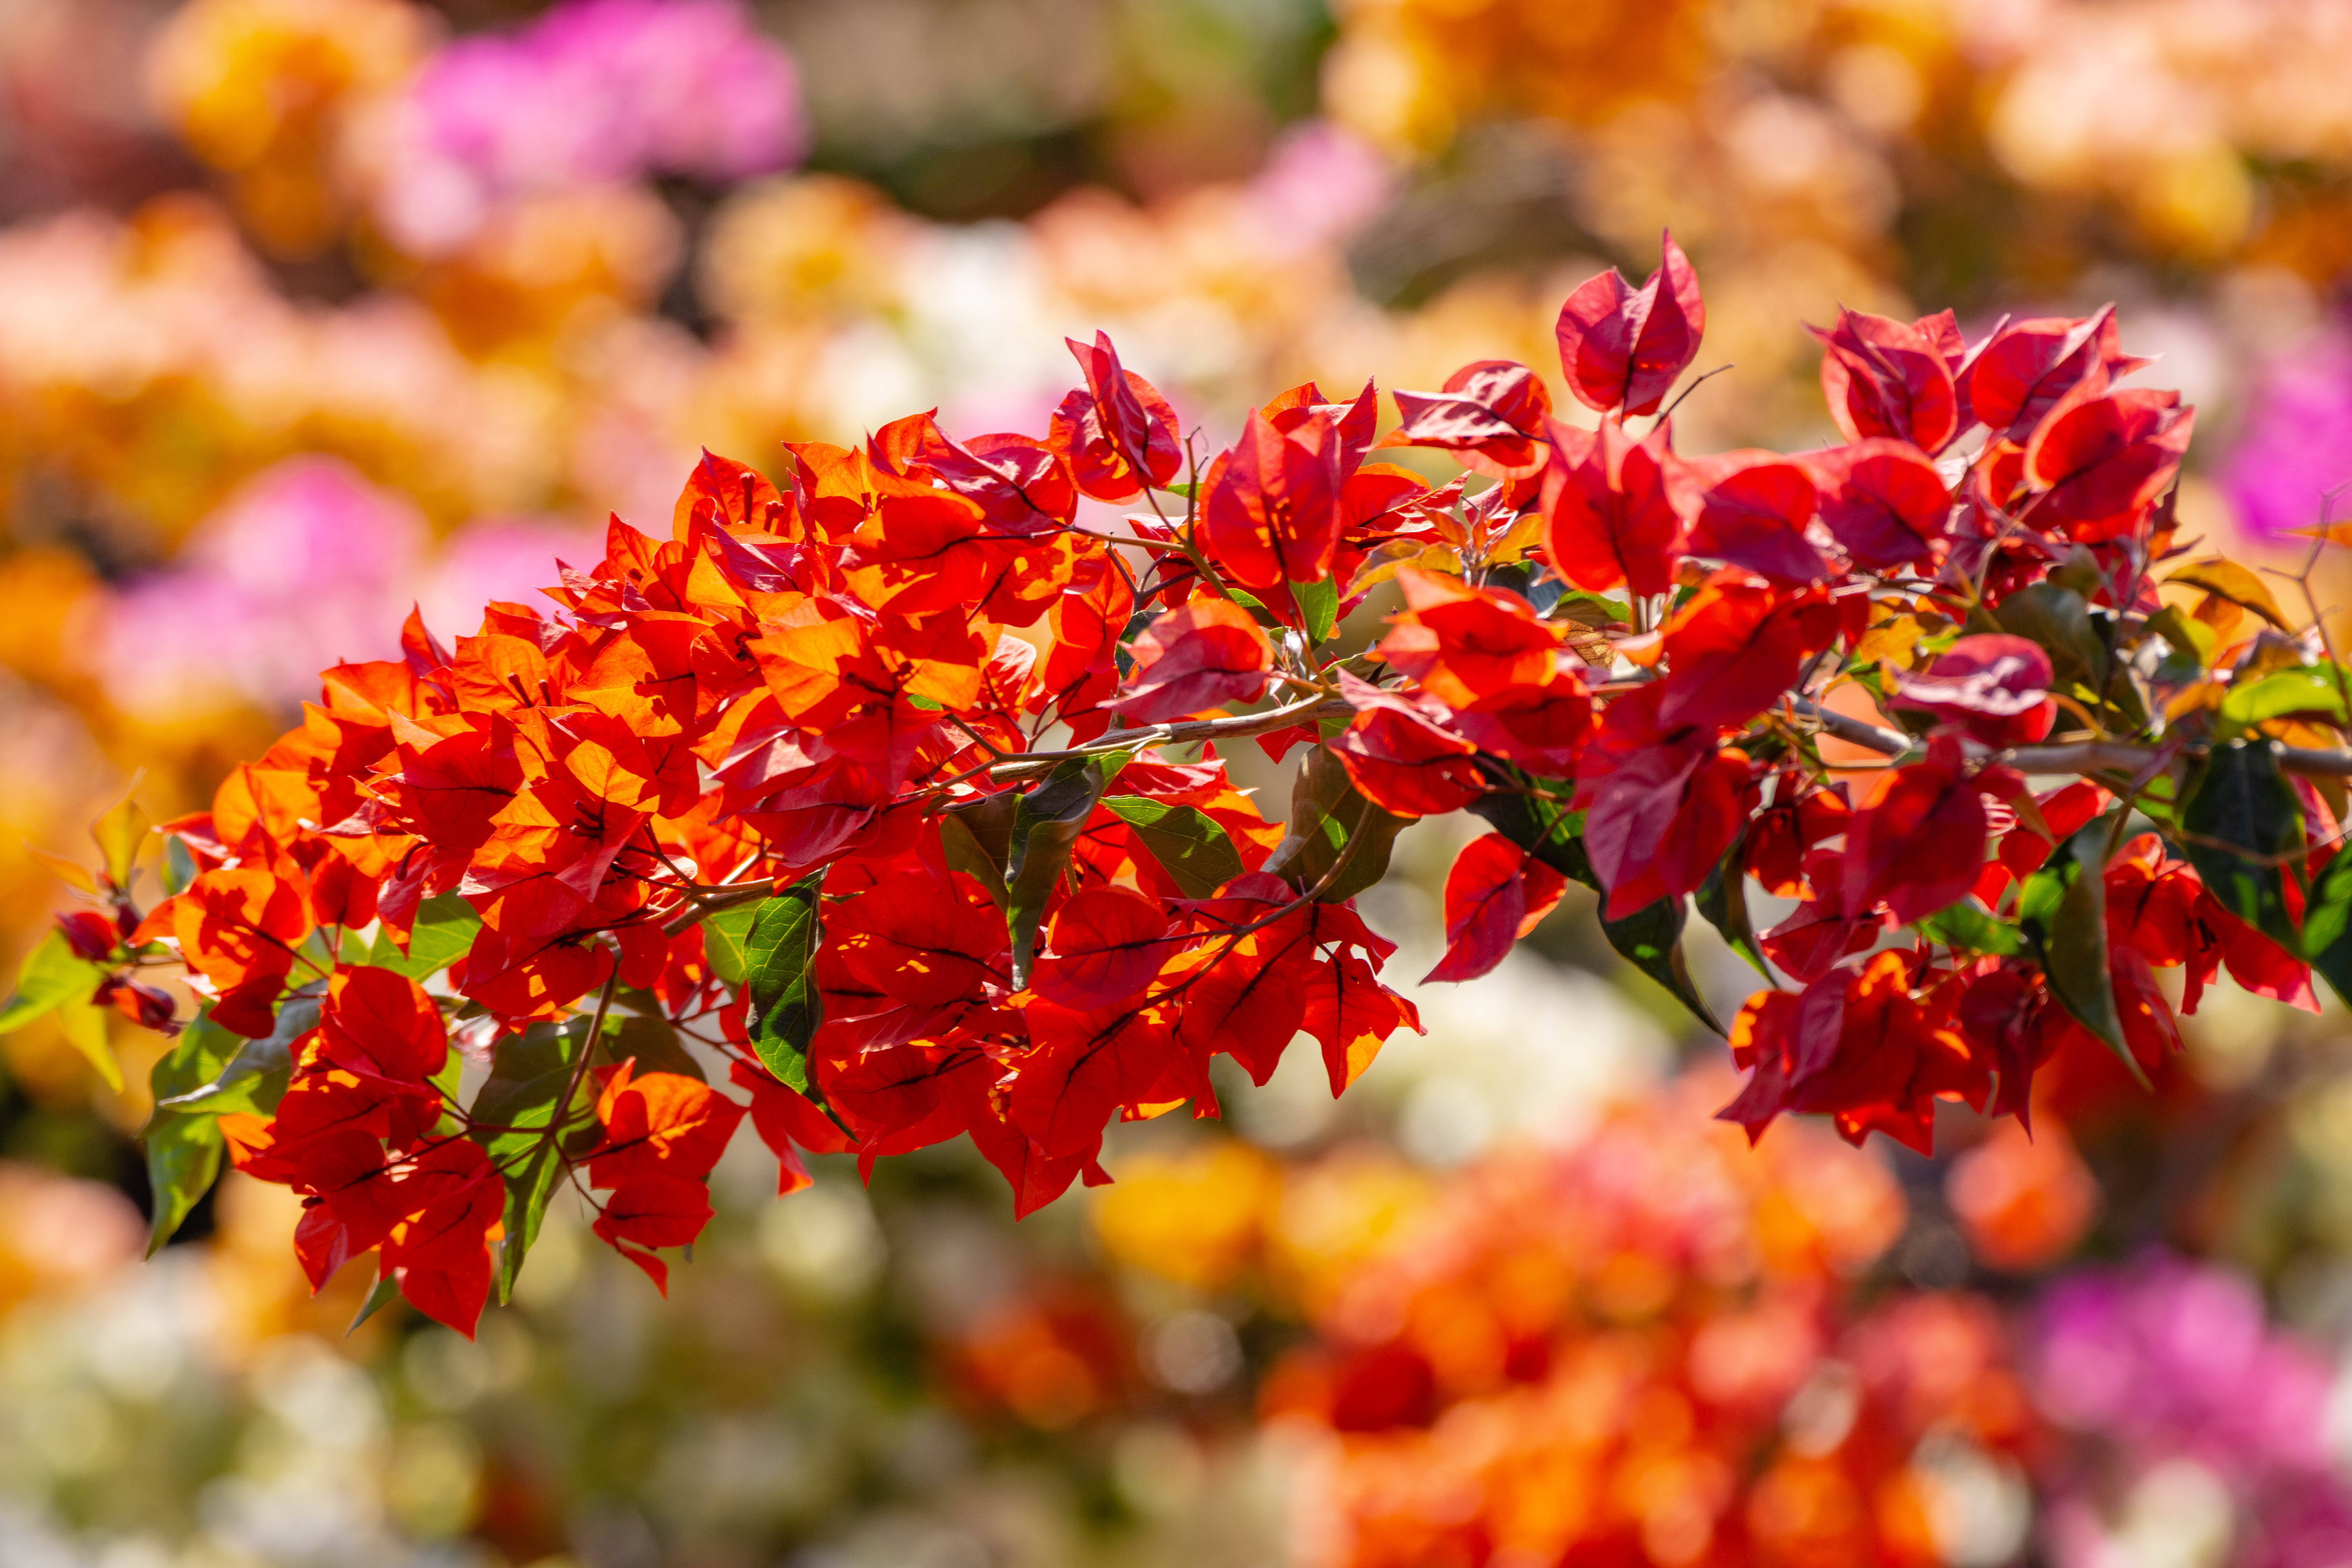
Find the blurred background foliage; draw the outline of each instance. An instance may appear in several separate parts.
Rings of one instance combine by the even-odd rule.
[[[1463,361],[1511,354],[1549,375],[1558,300],[1601,265],[1646,271],[1669,225],[1706,279],[1713,382],[1678,417],[1685,450],[1826,436],[1806,319],[1955,306],[1967,327],[2121,301],[2130,346],[2205,409],[2181,508],[2195,532],[2260,561],[2351,474],[2352,5],[2326,0],[8,0],[0,33],[0,949],[21,953],[66,896],[36,849],[85,861],[80,827],[130,788],[154,816],[190,807],[289,718],[327,661],[383,655],[411,600],[446,634],[595,544],[605,511],[656,527],[700,445],[762,464],[783,438],[841,439],[934,403],[950,430],[1036,429],[1075,376],[1055,339],[1101,326],[1213,441],[1285,384],[1433,386]],[[287,1252],[284,1194],[232,1178],[160,1258],[142,1263],[142,1040],[118,1095],[46,1024],[0,1037],[0,1563],[40,1567],[1173,1564],[2323,1566],[2352,1559],[2352,1043],[2343,1021],[2217,995],[2153,1096],[2082,1068],[2049,1080],[2027,1137],[1954,1113],[1933,1162],[1783,1126],[1754,1154],[1707,1116],[1731,1091],[1720,1050],[1608,958],[1573,900],[1489,980],[1421,992],[1429,1035],[1394,1047],[1339,1106],[1307,1075],[1221,1087],[1232,1121],[1119,1129],[1105,1187],[1013,1226],[1001,1186],[952,1146],[773,1200],[755,1163],[721,1168],[721,1221],[666,1306],[562,1217],[476,1343],[388,1311],[347,1336],[356,1280],[309,1298]],[[1420,973],[1455,824],[1415,827],[1368,911]],[[1745,989],[1735,960],[1701,952],[1702,984],[1725,1002]]]

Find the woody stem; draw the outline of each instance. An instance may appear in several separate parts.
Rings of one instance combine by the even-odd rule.
[[[2158,756],[2159,747],[2105,740],[2048,745],[2024,746],[1998,752],[1972,745],[1971,753],[2000,761],[2029,774],[2092,773],[2119,772],[2136,773]],[[1902,757],[1920,751],[1919,742],[1912,736],[1832,710],[1803,698],[1790,699],[1797,713],[1817,724],[1822,732],[1891,757]],[[2284,771],[2314,776],[2352,777],[2352,752],[2282,746],[2275,749],[2278,764]],[[2189,746],[2179,752],[2185,757],[2201,749]]]
[[[1052,763],[1143,747],[1255,736],[1297,724],[1349,715],[1354,710],[1345,700],[1318,697],[1260,712],[1233,716],[1223,719],[1172,722],[1108,732],[1097,741],[1066,750],[1029,752],[990,770],[992,777],[1003,780],[1049,769]]]

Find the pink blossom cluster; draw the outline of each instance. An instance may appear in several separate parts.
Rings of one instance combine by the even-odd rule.
[[[377,207],[397,240],[425,254],[439,253],[470,237],[499,202],[522,195],[631,181],[656,173],[728,182],[791,166],[805,153],[807,137],[796,69],[789,53],[759,32],[739,0],[571,0],[517,32],[464,38],[436,53],[411,86],[398,115],[398,149]]]
[[[320,662],[383,656],[396,644],[391,632],[415,603],[431,626],[456,628],[489,600],[541,602],[535,590],[551,578],[551,552],[594,555],[594,535],[541,519],[477,519],[436,545],[422,515],[404,497],[370,483],[341,459],[310,455],[289,459],[256,476],[201,523],[178,559],[166,569],[128,584],[101,604],[95,646],[99,674],[115,703],[139,716],[204,715],[242,704],[285,710],[315,692]]]
[[[2068,1475],[2053,1477],[2046,1521],[2054,1560],[2064,1568],[2100,1568],[2142,1559],[2133,1542],[2151,1532],[2207,1534],[2232,1568],[2322,1568],[2352,1555],[2352,1495],[2330,1450],[2330,1405],[2337,1371],[2321,1352],[2271,1324],[2254,1284],[2229,1268],[2157,1255],[2125,1268],[2077,1272],[2051,1287],[2032,1324],[2030,1386],[2046,1415],[2082,1440]]]

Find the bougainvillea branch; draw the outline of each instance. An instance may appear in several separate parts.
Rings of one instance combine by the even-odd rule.
[[[463,1331],[509,1290],[555,1193],[582,1194],[598,1235],[660,1282],[710,1215],[706,1178],[746,1117],[793,1191],[809,1151],[875,1160],[967,1135],[1029,1212],[1100,1170],[1107,1121],[1218,1109],[1207,1068],[1224,1054],[1262,1084],[1296,1040],[1313,1040],[1337,1094],[1416,1013],[1379,974],[1392,949],[1352,909],[1413,819],[1466,810],[1487,824],[1447,877],[1439,982],[1476,979],[1579,881],[1595,891],[1606,940],[1715,1026],[1681,956],[1694,907],[1760,974],[1727,1035],[1748,1081],[1722,1114],[1757,1133],[1789,1111],[1928,1148],[1939,1100],[2023,1116],[2036,1070],[2060,1050],[2111,1050],[2141,1073],[2179,1045],[2165,967],[2190,1012],[2214,976],[2308,1007],[2314,973],[2352,985],[2352,859],[2338,855],[2352,703],[2323,626],[2289,620],[2256,573],[2176,544],[2171,495],[2194,419],[2174,394],[2128,386],[2114,315],[2004,323],[1971,344],[1948,313],[1907,322],[1846,312],[1817,336],[1838,445],[1810,452],[1680,453],[1670,416],[1705,328],[1699,279],[1673,243],[1640,288],[1609,273],[1573,292],[1558,328],[1572,421],[1527,365],[1483,360],[1431,391],[1330,396],[1310,384],[1275,396],[1202,470],[1169,404],[1098,334],[1045,435],[950,436],[926,413],[888,424],[860,448],[788,444],[774,475],[706,456],[660,537],[613,521],[601,562],[556,567],[552,615],[503,603],[450,647],[411,616],[396,659],[335,666],[300,725],[163,835],[163,901],[143,909],[131,886],[143,826],[119,812],[100,826],[106,868],[31,962],[0,1027],[52,1011],[107,1069],[101,1007],[172,1035],[146,1134],[160,1246],[224,1163],[302,1194],[294,1247],[314,1282],[373,1256],[378,1288]],[[1272,825],[1229,779],[1216,746],[1247,741],[1297,767],[1287,821]],[[1376,589],[1399,606],[1368,651],[1335,634]],[[1375,458],[1398,447],[1461,470],[1445,483]],[[190,1018],[152,974],[175,964],[200,1003]]]

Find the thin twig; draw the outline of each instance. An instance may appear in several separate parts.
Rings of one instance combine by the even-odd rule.
[[[2162,747],[2131,742],[2095,741],[1995,750],[1971,742],[1969,754],[2007,763],[2024,773],[2040,774],[2121,773],[2135,773],[2161,752]],[[1816,721],[1822,732],[1892,757],[1902,757],[1922,749],[1913,737],[1832,711],[1802,699],[1790,699],[1799,713]],[[2352,752],[2278,745],[2273,751],[2281,770],[2310,776],[2352,777]],[[2184,757],[2200,754],[2204,748],[2186,747],[2179,753]]]
[[[1056,751],[1030,752],[990,770],[992,778],[1017,778],[1065,761],[1086,759],[1136,748],[1248,737],[1295,725],[1353,713],[1351,706],[1343,700],[1319,697],[1257,713],[1237,715],[1223,719],[1165,723],[1131,730],[1113,731],[1085,745]]]
[[[1714,377],[1737,368],[1733,363],[1727,363],[1702,374],[1682,389],[1656,417],[1652,426],[1652,433],[1662,426],[1685,400],[1701,385]]]

